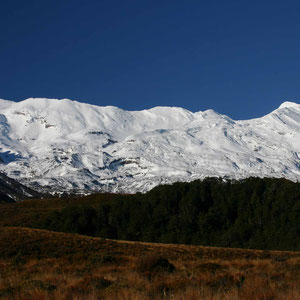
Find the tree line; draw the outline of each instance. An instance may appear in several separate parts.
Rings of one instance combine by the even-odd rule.
[[[76,206],[70,205],[60,210],[49,212],[47,216],[36,220],[31,226],[56,231],[69,232],[114,239],[166,243],[178,243],[199,245],[281,250],[300,250],[300,183],[296,183],[283,179],[257,178],[250,178],[240,181],[225,180],[218,178],[208,178],[201,181],[197,180],[189,183],[175,183],[171,185],[164,185],[156,187],[145,194],[121,195],[105,201],[102,194],[100,202],[94,207],[83,205]],[[100,196],[96,194],[88,196],[95,199]]]

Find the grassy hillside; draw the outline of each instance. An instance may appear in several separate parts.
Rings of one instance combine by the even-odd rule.
[[[275,299],[295,300],[300,298],[300,252],[267,251],[193,246],[119,241],[83,236],[76,234],[59,233],[42,230],[23,228],[1,227],[0,232],[0,299],[7,299],[150,299],[245,299],[250,300]]]
[[[94,208],[98,207],[102,203],[108,203],[117,199],[121,199],[127,196],[124,195],[113,194],[98,194],[86,196],[74,196],[74,195],[57,198],[30,199],[19,202],[12,203],[0,204],[0,226],[17,226],[30,227],[36,225],[37,221],[45,219],[51,212],[56,211],[60,211],[65,208],[72,207],[87,207]]]

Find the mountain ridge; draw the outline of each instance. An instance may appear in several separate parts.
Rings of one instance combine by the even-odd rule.
[[[139,111],[127,111],[114,106],[98,106],[65,99],[29,98],[20,102],[0,100],[0,158],[5,162],[0,165],[0,171],[28,186],[41,191],[53,192],[64,191],[77,191],[144,192],[159,184],[177,181],[189,181],[210,176],[239,179],[253,176],[264,177],[282,177],[295,181],[300,180],[300,105],[293,102],[284,102],[275,110],[260,118],[245,120],[234,120],[211,109],[195,112],[191,112],[183,108],[161,106]]]
[[[35,191],[27,187],[8,177],[4,174],[0,172],[0,203],[9,203],[19,201],[30,198],[37,198],[41,197],[41,195]]]

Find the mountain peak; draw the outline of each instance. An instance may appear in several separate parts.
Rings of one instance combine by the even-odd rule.
[[[292,108],[290,107],[296,108],[300,108],[300,104],[294,102],[286,101],[282,103],[279,107],[279,109],[286,108]]]

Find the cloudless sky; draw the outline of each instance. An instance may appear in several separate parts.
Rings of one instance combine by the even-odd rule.
[[[130,110],[140,110],[160,105],[167,106],[179,106],[194,111],[212,109],[236,119],[244,119],[262,116],[277,108],[284,100],[300,103],[300,1],[240,1],[229,0],[225,1],[133,0],[2,0],[0,4],[0,98],[17,101],[32,97],[67,98],[98,105],[113,105]]]

